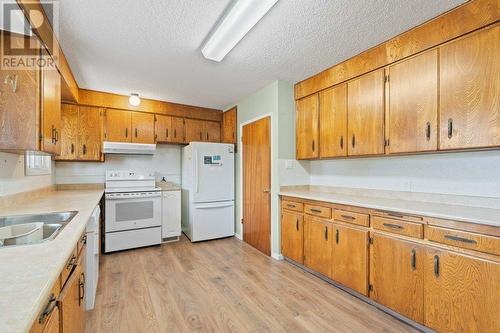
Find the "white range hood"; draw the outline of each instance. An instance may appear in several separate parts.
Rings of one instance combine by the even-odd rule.
[[[106,142],[106,140],[103,144],[103,152],[106,154],[118,154],[141,155],[154,155],[156,148],[156,144],[127,143],[117,142]]]

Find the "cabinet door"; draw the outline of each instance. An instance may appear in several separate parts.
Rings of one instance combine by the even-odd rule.
[[[382,69],[370,73],[354,80],[348,82],[348,155],[376,155],[384,153],[384,70]]]
[[[219,122],[209,121],[205,121],[204,124],[204,135],[203,140],[207,142],[220,142],[221,136],[221,131],[220,124]]]
[[[324,91],[319,94],[320,130],[320,134],[319,138],[320,144],[320,157],[325,158],[331,157],[346,156],[347,154],[347,86],[345,83]]]
[[[137,143],[142,143],[151,144],[155,143],[154,132],[155,125],[154,118],[154,114],[148,113],[137,112],[133,112],[131,117],[132,121],[132,142]]]
[[[61,109],[61,154],[55,158],[61,160],[76,160],[78,155],[78,150],[79,144],[78,140],[79,124],[79,111],[77,105],[69,104],[62,104]]]
[[[380,235],[375,233],[373,237],[370,266],[371,266],[370,277],[372,288],[370,295],[372,299],[417,322],[423,323],[423,261],[424,253],[423,248],[419,245],[414,243]]]
[[[200,120],[189,119],[185,119],[185,142],[188,143],[195,141],[198,142],[203,142],[203,140],[204,122]]]
[[[387,153],[396,153],[416,152],[437,150],[437,135],[438,75],[438,54],[436,49],[420,55],[395,65],[389,68],[389,101],[387,111],[387,119],[386,136],[388,140]]]
[[[69,280],[67,282],[60,296],[60,302],[62,318],[62,333],[83,333],[85,330],[85,322],[84,281],[84,276],[81,265],[77,265]]]
[[[58,307],[56,307],[51,313],[46,325],[43,330],[42,332],[45,333],[60,333],[60,313]]]
[[[163,206],[166,210],[163,215],[164,219],[162,225],[162,238],[175,237],[179,237],[181,234],[181,191],[167,191],[163,193]]]
[[[176,143],[185,143],[185,120],[182,118],[172,117],[172,133],[171,142]]]
[[[156,115],[155,122],[155,134],[156,142],[171,142],[172,140],[173,135],[172,130],[172,117],[163,115]]]
[[[369,232],[366,230],[362,230],[334,224],[333,229],[333,233],[332,270],[332,279],[368,297],[368,244]]]
[[[282,255],[295,261],[302,264],[303,262],[303,236],[304,238],[303,229],[303,220],[304,218],[302,214],[293,213],[286,211],[282,211],[281,228],[281,249]]]
[[[60,154],[61,150],[60,140],[61,138],[61,78],[59,72],[55,69],[48,68],[42,70],[42,129],[43,135],[42,148],[41,150],[47,153],[56,155]]]
[[[297,159],[311,159],[319,157],[319,122],[318,99],[318,94],[316,94],[303,98],[296,102],[296,155]]]
[[[237,139],[236,141],[237,123],[237,108],[235,107],[223,113],[222,132],[222,143],[231,143],[236,145]]]
[[[440,149],[455,149],[500,146],[500,88],[500,25],[477,32],[467,37],[441,47],[439,51],[440,57]]]
[[[102,114],[102,110],[97,107],[93,107],[79,106],[79,131],[78,160],[89,161],[101,161],[103,123]]]
[[[424,266],[425,275],[424,282],[425,325],[439,332],[500,332],[500,264],[470,257],[455,253],[429,247],[426,251]]]
[[[331,277],[332,239],[332,222],[325,221],[306,215],[305,219],[304,254],[304,265],[309,268],[326,276]]]
[[[106,109],[106,130],[105,141],[118,142],[131,142],[132,131],[131,130],[131,111],[126,111],[111,109]]]

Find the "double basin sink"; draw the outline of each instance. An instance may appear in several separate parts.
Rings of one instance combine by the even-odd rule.
[[[0,217],[0,247],[5,246],[19,245],[34,244],[54,239],[59,233],[74,217],[79,212],[75,211],[66,211],[64,212],[58,212],[41,214],[23,215],[19,215]]]

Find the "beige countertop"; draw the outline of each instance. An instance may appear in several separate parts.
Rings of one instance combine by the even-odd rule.
[[[0,332],[16,333],[29,331],[33,322],[46,303],[52,286],[56,281],[76,243],[84,230],[88,220],[103,194],[103,189],[73,190],[50,191],[37,198],[27,198],[26,202],[13,203],[1,209],[0,216],[21,214],[44,213],[62,211],[75,210],[79,212],[62,231],[53,240],[38,244],[6,247],[0,248]]]
[[[156,182],[156,186],[160,187],[162,191],[177,191],[181,190],[180,184],[179,186],[178,184],[171,182]]]
[[[339,204],[348,205],[380,210],[397,212],[437,218],[495,226],[500,227],[500,199],[463,196],[390,191],[341,188],[316,186],[287,186],[281,188],[279,194],[283,196],[287,196]]]

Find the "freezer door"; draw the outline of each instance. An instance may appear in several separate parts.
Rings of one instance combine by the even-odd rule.
[[[234,149],[232,144],[202,143],[193,144],[192,151],[193,175],[193,182],[192,186],[193,190],[192,201],[196,203],[234,200]]]
[[[234,201],[228,201],[226,202],[216,202],[195,204],[192,206],[193,212],[192,236],[191,241],[193,242],[232,236],[234,235]]]

